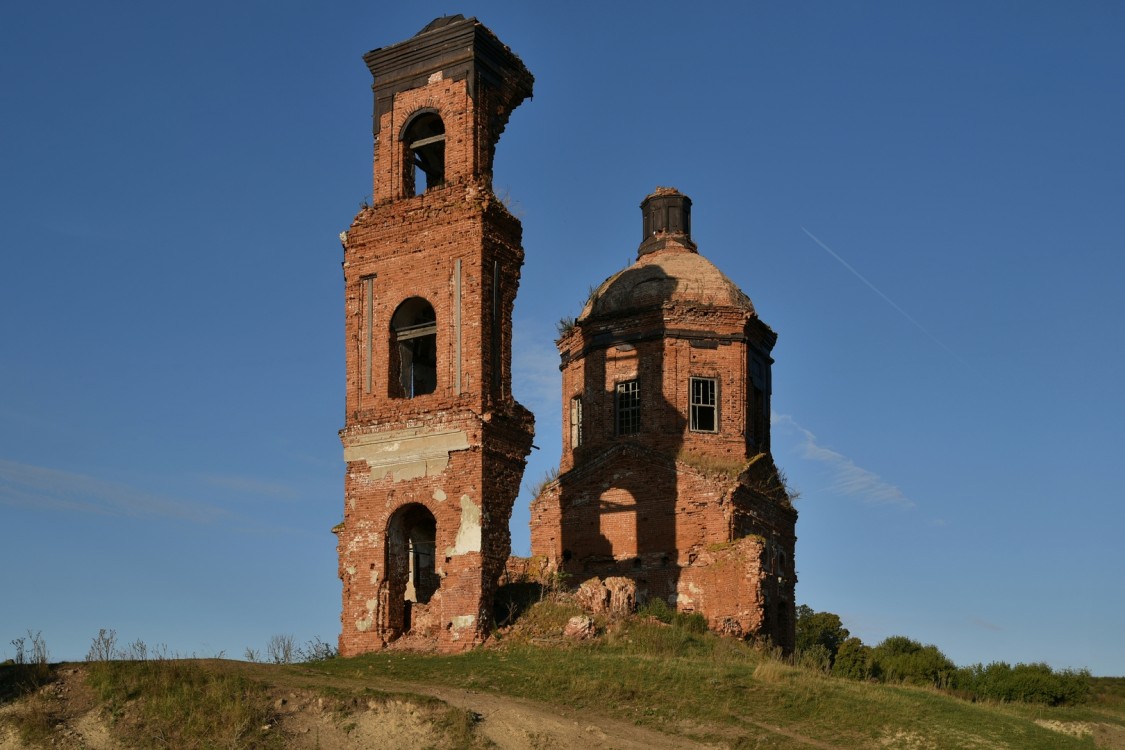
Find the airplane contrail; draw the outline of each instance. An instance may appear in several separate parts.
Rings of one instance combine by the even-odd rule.
[[[968,367],[972,367],[967,362],[930,332],[900,306],[885,294],[822,241],[806,228],[802,226],[802,231],[853,274],[935,343]]]

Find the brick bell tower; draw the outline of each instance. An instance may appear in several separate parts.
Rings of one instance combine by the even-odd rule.
[[[410,39],[363,56],[374,78],[374,204],[361,210],[343,237],[346,311],[346,417],[341,436],[346,464],[344,520],[336,529],[343,596],[339,649],[342,656],[377,650],[398,639],[447,651],[459,651],[481,642],[489,632],[493,596],[510,550],[509,520],[533,438],[533,416],[511,395],[511,318],[523,260],[521,224],[492,193],[492,155],[511,112],[532,93],[533,77],[518,58],[475,18],[439,17]]]

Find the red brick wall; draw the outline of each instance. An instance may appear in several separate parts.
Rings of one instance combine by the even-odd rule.
[[[697,279],[676,279],[652,271],[664,252],[689,252],[683,245],[648,255],[601,287],[599,294],[615,295],[613,305],[591,302],[581,318],[558,342],[562,361],[563,447],[559,479],[546,487],[531,507],[532,551],[580,581],[593,576],[628,576],[637,582],[639,600],[658,596],[683,610],[704,613],[713,628],[746,637],[768,637],[785,648],[792,648],[792,612],[795,577],[792,567],[796,515],[767,453],[769,444],[769,353],[776,337],[730,289],[726,277],[695,261],[707,274]],[[712,432],[690,430],[690,383],[693,376],[717,381],[717,429]],[[615,435],[615,385],[637,379],[640,392],[640,431],[634,435]],[[569,406],[575,396],[582,399],[582,443],[573,448]],[[646,306],[635,302],[656,296],[645,285],[654,282],[664,298]],[[700,302],[682,298],[681,288],[695,289]],[[723,295],[735,303],[714,305],[703,300]],[[785,571],[775,570],[779,559],[789,562]],[[759,374],[750,372],[756,359]]]
[[[344,522],[338,528],[339,574],[343,584],[340,650],[346,656],[376,649],[403,635],[405,570],[391,538],[397,513],[421,505],[436,521],[435,569],[440,585],[428,604],[413,607],[411,637],[427,640],[443,650],[458,650],[479,643],[489,632],[493,593],[510,552],[509,521],[533,435],[533,417],[511,397],[511,320],[523,259],[520,224],[491,193],[491,153],[505,117],[496,117],[496,106],[503,106],[505,93],[478,84],[477,99],[469,95],[468,80],[450,80],[436,73],[425,86],[396,94],[393,108],[382,116],[375,148],[374,205],[361,211],[346,234],[344,268],[346,327],[346,382],[344,446],[355,458],[346,466]],[[432,305],[436,318],[437,377],[435,392],[410,398],[397,397],[391,319],[401,302],[419,296]],[[445,184],[409,198],[404,193],[401,132],[412,116],[424,107],[437,111],[445,126]],[[434,453],[429,446],[449,437],[457,446]],[[400,461],[389,470],[383,461]]]
[[[769,393],[757,393],[747,374],[758,320],[735,312],[675,306],[625,319],[580,324],[558,342],[563,359],[562,403],[563,415],[563,451],[560,468],[564,471],[575,465],[575,452],[571,446],[569,412],[571,397],[583,397],[583,443],[577,452],[581,456],[593,455],[619,440],[614,429],[614,390],[618,382],[637,379],[641,390],[641,434],[628,438],[670,453],[682,451],[737,463],[759,452],[759,445],[768,445]],[[715,378],[718,382],[718,433],[690,431],[689,427],[691,377]],[[595,343],[599,336],[611,333],[617,343],[599,347]]]
[[[438,383],[436,392],[414,399],[409,411],[422,415],[457,405],[482,410],[510,396],[511,318],[523,260],[520,223],[479,183],[435,189],[414,197],[362,211],[348,232],[344,269],[346,302],[347,414],[350,421],[395,420],[405,407],[401,399],[391,399],[391,319],[398,306],[409,297],[423,297],[433,306],[437,319]],[[494,262],[500,263],[501,388],[492,390],[492,332],[491,307]],[[461,263],[461,391],[456,390],[455,274],[458,259]],[[373,276],[370,338],[366,327],[368,308],[364,278]],[[366,390],[367,341],[371,341],[371,391]]]
[[[639,601],[659,596],[681,610],[705,614],[713,628],[742,636],[767,636],[786,649],[792,646],[792,632],[783,626],[784,608],[792,605],[796,577],[792,567],[795,513],[791,508],[750,488],[757,483],[753,467],[741,477],[705,473],[681,462],[669,461],[656,452],[635,445],[611,449],[588,465],[562,475],[532,502],[532,554],[552,561],[578,583],[591,577],[626,576],[637,581]],[[784,554],[785,569],[778,568],[779,552]],[[733,562],[729,550],[739,550]],[[757,459],[772,466],[768,458]]]

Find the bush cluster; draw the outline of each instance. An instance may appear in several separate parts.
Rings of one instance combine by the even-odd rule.
[[[941,688],[954,687],[957,670],[957,666],[934,645],[925,645],[904,636],[892,636],[873,648],[872,653],[875,676],[883,681]]]
[[[957,687],[961,690],[971,693],[974,698],[1007,702],[1012,701],[1047,704],[1052,706],[1081,703],[1087,700],[1091,689],[1090,674],[1087,670],[1054,670],[1045,663],[1017,664],[1013,666],[1003,662],[995,662],[985,666],[979,664],[959,670]]]
[[[872,648],[850,634],[836,614],[816,611],[802,604],[797,609],[795,662],[806,667],[828,672],[838,677],[931,687],[950,691],[970,700],[1014,701],[1052,705],[1074,704],[1086,701],[1091,689],[1091,677],[1087,670],[1055,670],[1043,663],[1009,665],[1003,662],[959,668],[934,645],[926,645],[904,636],[892,636]]]

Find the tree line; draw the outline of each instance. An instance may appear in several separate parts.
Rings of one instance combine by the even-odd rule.
[[[1055,670],[1045,663],[1019,663],[1012,665],[1002,661],[958,667],[934,645],[925,645],[904,635],[891,636],[875,646],[866,645],[858,637],[852,637],[838,615],[828,612],[817,612],[805,604],[797,607],[795,657],[798,664],[849,679],[934,687],[970,700],[1016,701],[1056,706],[1083,702],[1090,696],[1091,676],[1087,669]]]

